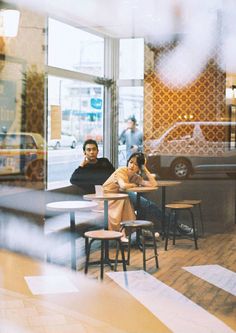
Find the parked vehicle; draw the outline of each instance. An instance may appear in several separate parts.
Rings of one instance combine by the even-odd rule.
[[[21,174],[27,178],[31,180],[42,181],[44,178],[44,166],[45,162],[44,141],[43,137],[37,133],[0,133],[0,176],[9,176]]]
[[[75,149],[77,145],[77,141],[75,137],[72,135],[70,135],[62,134],[60,139],[50,139],[48,143],[48,147],[52,147],[54,149],[58,149],[62,147],[69,147],[73,149]]]
[[[185,179],[196,173],[224,173],[231,177],[236,177],[236,143],[235,139],[236,127],[236,122],[178,122],[166,131],[159,139],[146,142],[148,150],[152,152],[148,156],[147,162],[150,170],[157,173],[161,176],[167,175],[179,179]]]

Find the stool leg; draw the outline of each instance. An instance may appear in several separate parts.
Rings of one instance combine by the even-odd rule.
[[[195,249],[198,249],[197,241],[197,237],[196,233],[195,224],[194,217],[191,209],[189,209],[190,214],[192,222],[193,234],[195,245]]]
[[[128,244],[128,248],[127,261],[127,265],[131,264],[130,263],[130,258],[131,244],[131,240],[132,230],[129,228],[127,229],[128,233],[128,241],[129,239]]]
[[[199,206],[199,211],[201,226],[202,236],[204,237],[205,230],[204,229],[203,217],[202,213],[201,204],[200,202],[198,206]]]
[[[140,237],[141,231],[140,233],[140,228],[137,228],[136,231],[136,243],[139,248],[140,248]]]
[[[85,269],[85,274],[87,274],[88,270],[89,260],[91,245],[92,241],[89,242],[89,240],[86,236],[85,241],[86,256]]]
[[[166,236],[165,243],[165,251],[167,251],[168,243],[169,236],[169,232],[170,228],[171,220],[172,211],[170,211],[169,220],[167,226]]]
[[[178,215],[176,211],[177,210],[173,210],[173,245],[175,245],[176,235],[176,229],[177,225]]]
[[[104,240],[101,240],[101,261],[100,276],[101,280],[103,280],[104,270]]]
[[[152,229],[153,242],[154,250],[155,261],[156,263],[156,268],[159,268],[158,258],[157,247],[156,243],[155,234],[154,230]]]
[[[142,236],[142,245],[143,259],[143,268],[145,272],[146,270],[146,249],[145,242],[145,238],[146,237]]]
[[[116,253],[115,260],[114,271],[118,271],[117,270],[118,257],[120,248],[118,240],[116,240]]]
[[[85,251],[86,255],[88,251],[88,239],[89,238],[85,237]]]
[[[120,251],[121,249],[122,261],[123,267],[123,271],[126,271],[126,264],[124,252],[124,247],[121,242],[120,239],[118,240]]]

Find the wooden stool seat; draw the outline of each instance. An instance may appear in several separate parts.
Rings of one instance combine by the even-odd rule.
[[[166,204],[165,208],[166,206],[166,208],[175,209],[186,209],[193,208],[193,205],[185,203],[172,203],[170,204]]]
[[[143,268],[146,272],[146,262],[154,258],[155,258],[156,267],[159,268],[158,257],[157,248],[156,244],[155,233],[153,229],[154,224],[150,221],[142,220],[132,220],[130,221],[125,221],[121,222],[121,230],[124,229],[129,240],[128,243],[128,253],[127,264],[131,263],[130,262],[131,240],[131,236],[133,232],[136,232],[136,243],[142,251],[143,255]],[[154,251],[154,255],[148,258],[146,258],[146,244],[147,236],[144,235],[146,234],[142,234],[142,230],[148,230],[150,231],[150,235],[149,239],[151,240]],[[141,242],[140,240],[141,237]]]
[[[197,240],[197,235],[195,225],[194,217],[192,211],[192,207],[193,209],[194,205],[187,203],[181,203],[173,202],[175,203],[166,204],[165,207],[169,209],[170,209],[170,214],[168,223],[167,227],[167,231],[165,237],[165,250],[167,251],[169,236],[170,231],[171,219],[173,216],[173,245],[175,245],[176,231],[178,217],[177,216],[178,211],[185,210],[189,212],[190,214],[192,224],[193,234],[193,238],[195,245],[195,249],[198,249]]]
[[[201,227],[201,236],[204,236],[205,229],[204,227],[203,216],[201,206],[202,200],[198,199],[184,199],[182,200],[174,201],[174,203],[183,203],[190,204],[194,206],[198,206],[199,212],[200,221]],[[197,222],[197,232],[199,228],[198,227],[198,219]]]
[[[85,274],[87,274],[88,270],[88,266],[92,264],[100,264],[100,274],[101,280],[103,279],[104,271],[104,264],[109,264],[112,268],[111,263],[111,259],[110,261],[108,253],[109,245],[109,241],[114,240],[112,241],[116,241],[116,255],[115,260],[114,271],[116,271],[117,267],[118,260],[119,250],[121,250],[122,258],[123,270],[126,271],[126,266],[123,245],[122,247],[121,239],[123,235],[121,232],[106,230],[96,230],[92,231],[88,231],[84,233],[85,241],[86,257],[85,270]],[[91,245],[95,240],[101,241],[101,256],[100,261],[93,262],[89,262],[89,260]]]
[[[88,231],[84,233],[84,237],[92,238],[98,240],[114,240],[119,239],[123,236],[121,232],[106,230],[95,230],[93,231]]]
[[[130,227],[136,228],[140,227],[144,228],[146,228],[144,227],[149,228],[153,226],[153,223],[151,221],[141,220],[134,220],[130,221],[125,221],[121,222],[121,226]]]
[[[197,205],[201,203],[203,201],[201,200],[192,199],[194,200],[187,199],[182,200],[174,201],[174,203],[184,203],[192,205]]]

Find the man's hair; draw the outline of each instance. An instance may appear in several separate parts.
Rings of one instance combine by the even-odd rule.
[[[134,153],[128,158],[127,163],[127,167],[128,165],[128,164],[133,157],[136,157],[137,164],[140,170],[141,170],[142,167],[145,163],[145,155],[142,153]]]
[[[137,122],[137,121],[134,115],[131,116],[130,117],[129,115],[128,120],[131,120],[135,125]]]
[[[98,145],[96,141],[92,139],[89,139],[85,141],[83,145],[83,151],[87,150],[86,149],[86,145],[88,144],[92,144],[96,146],[96,147],[98,151]]]

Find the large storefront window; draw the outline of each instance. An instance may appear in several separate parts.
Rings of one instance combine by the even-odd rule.
[[[144,40],[141,38],[134,39],[135,38],[121,39],[119,45],[119,124],[118,131],[119,135],[118,158],[118,165],[126,165],[127,158],[134,152],[139,151],[143,151],[143,98],[144,100],[142,82],[144,75]]]
[[[49,188],[59,182],[67,184],[73,171],[83,159],[83,151],[82,146],[84,141],[89,138],[94,139],[98,142],[100,152],[102,155],[103,133],[103,86],[75,80],[65,79],[58,77],[49,76],[48,81],[48,172],[48,186]]]
[[[119,79],[143,79],[144,75],[144,40],[141,38],[131,38],[129,39],[121,39],[120,41],[119,66]]]
[[[131,138],[132,136],[131,131],[141,132],[139,133],[142,138],[143,130],[143,87],[121,87],[119,90],[119,140],[118,159],[119,165],[126,165],[126,161],[130,154],[130,153],[143,150],[142,143],[139,136],[135,135],[135,138]],[[133,129],[130,128],[133,122],[135,119],[136,123]],[[130,142],[133,147],[129,147]]]
[[[48,62],[49,66],[48,87],[48,130],[47,134],[48,150],[48,166],[47,185],[48,189],[68,185],[72,173],[78,166],[81,162],[83,158],[83,151],[82,147],[83,143],[86,139],[94,139],[98,142],[100,157],[103,153],[104,94],[104,86],[95,83],[97,76],[102,78],[104,70],[104,39],[100,37],[51,19],[49,19],[49,34],[48,39],[49,45]]]
[[[48,65],[64,69],[99,76],[103,76],[104,72],[104,38],[95,35],[58,21],[49,18],[48,25]]]

